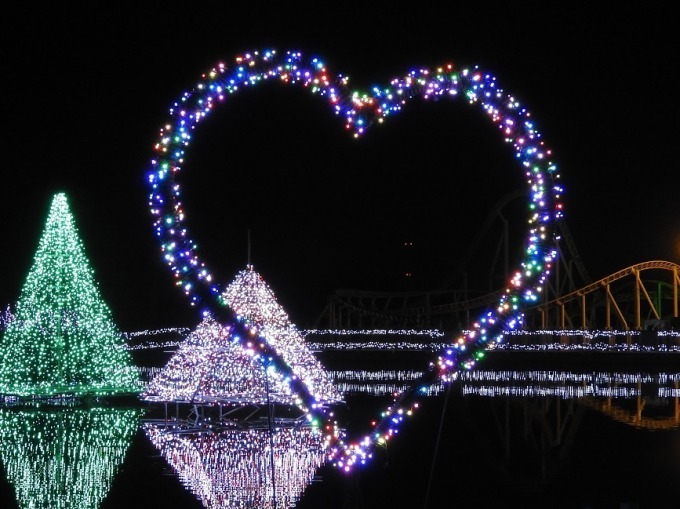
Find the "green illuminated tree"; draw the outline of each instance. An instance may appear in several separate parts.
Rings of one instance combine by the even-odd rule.
[[[130,352],[124,349],[123,340],[112,319],[111,312],[101,296],[67,202],[66,194],[60,193],[54,196],[44,230],[30,270],[17,302],[14,319],[8,324],[0,342],[0,394],[20,396],[105,395],[139,392],[141,385],[138,370],[133,364]]]

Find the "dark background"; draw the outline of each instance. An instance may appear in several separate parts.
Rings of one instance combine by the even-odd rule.
[[[602,2],[515,3],[499,6],[476,2],[393,2],[339,3],[310,7],[246,3],[234,8],[230,2],[188,2],[181,4],[146,1],[16,5],[0,19],[3,81],[0,96],[3,128],[0,203],[3,231],[0,253],[0,306],[15,302],[31,264],[53,194],[66,191],[97,280],[120,328],[125,331],[196,324],[197,318],[161,260],[147,205],[146,177],[156,138],[170,105],[220,61],[229,65],[240,52],[273,48],[322,57],[332,74],[349,75],[351,86],[364,91],[414,69],[452,62],[459,67],[479,65],[495,75],[501,88],[513,94],[532,114],[560,169],[565,190],[566,221],[591,277],[598,278],[639,262],[659,259],[677,262],[680,257],[680,219],[677,169],[678,107],[676,82],[678,31],[670,8]],[[236,95],[208,118],[192,144],[181,181],[191,236],[198,242],[199,252],[225,285],[250,260],[267,281],[295,323],[311,327],[334,289],[423,290],[441,287],[460,264],[464,250],[496,203],[524,185],[521,169],[489,120],[462,101],[414,104],[358,141],[351,139],[323,100],[298,88],[270,85]],[[517,234],[512,252],[521,250],[524,236]]]

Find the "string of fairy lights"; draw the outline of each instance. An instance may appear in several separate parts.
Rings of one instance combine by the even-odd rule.
[[[488,370],[477,369],[468,371],[459,371],[453,378],[459,383],[461,395],[473,394],[483,396],[519,396],[523,397],[556,396],[563,398],[581,398],[591,396],[606,398],[624,398],[656,393],[659,398],[669,397],[680,388],[680,372],[667,371],[648,372],[543,370]],[[346,394],[361,393],[376,396],[388,395],[403,389],[407,384],[419,379],[423,373],[418,370],[333,370],[329,372],[336,383]],[[446,389],[441,382],[429,388],[428,395],[438,395]]]
[[[557,395],[576,398],[589,396],[606,397],[619,397],[623,394],[640,395],[642,390],[625,386],[643,384],[653,388],[659,398],[677,397],[680,380],[680,373],[663,371],[657,373],[635,372],[622,372],[539,370],[524,371],[496,370],[477,370],[461,371],[451,378],[461,383],[461,393],[483,395]],[[363,369],[341,369],[327,371],[336,386],[343,395],[368,394],[372,396],[388,396],[402,391],[411,384],[419,380],[423,374],[422,370],[412,369],[394,370],[390,369],[367,370]],[[444,392],[447,386],[439,380],[423,391],[423,395],[435,396]],[[151,380],[165,369],[158,367],[141,367],[142,379]]]
[[[42,500],[45,507],[97,507],[122,461],[140,414],[133,410],[64,408],[73,395],[135,393],[141,392],[141,371],[132,364],[129,350],[177,346],[168,364],[153,372],[140,398],[148,401],[247,404],[279,403],[300,406],[312,426],[274,432],[259,430],[235,430],[179,436],[147,424],[147,435],[207,507],[220,507],[237,492],[260,507],[276,507],[277,501],[293,506],[316,471],[327,460],[347,473],[371,460],[374,449],[397,436],[404,421],[416,411],[422,398],[441,394],[448,382],[464,380],[464,393],[484,395],[637,397],[641,389],[620,385],[649,382],[641,377],[610,380],[607,374],[589,374],[568,388],[555,372],[488,372],[472,369],[489,349],[613,348],[679,351],[680,331],[656,331],[670,342],[639,346],[643,331],[522,331],[522,309],[538,300],[556,256],[554,220],[562,216],[560,177],[527,110],[498,87],[494,77],[476,68],[460,70],[449,64],[435,69],[418,69],[366,93],[350,91],[348,77],[331,75],[321,60],[293,52],[264,51],[236,57],[233,67],[221,64],[209,72],[171,108],[169,121],[162,127],[149,177],[149,204],[164,260],[202,319],[197,328],[170,328],[123,333],[117,330],[97,288],[64,194],[55,195],[35,259],[14,312],[9,305],[0,314],[0,395],[40,395],[50,405],[58,398],[60,409],[47,412],[0,407],[0,457],[20,500]],[[470,330],[453,339],[436,330],[297,330],[259,273],[248,265],[224,290],[203,263],[186,228],[178,178],[195,129],[216,106],[240,90],[268,80],[304,87],[328,102],[353,137],[359,138],[372,126],[401,111],[410,100],[461,97],[484,112],[514,151],[531,190],[525,256],[495,308],[482,315]],[[316,349],[412,349],[437,353],[426,370],[414,372],[386,371],[364,374],[326,370],[313,353]],[[362,391],[361,383],[375,381],[372,393],[394,397],[364,437],[348,437],[335,420],[331,404],[342,402],[345,394]],[[559,338],[579,336],[589,342],[566,344],[561,340],[523,346],[506,339],[532,336]],[[669,386],[659,388],[659,397],[678,397],[678,373],[662,374]],[[267,480],[271,468],[262,460],[268,453],[275,460],[274,478]],[[165,337],[173,334],[177,339],[131,344],[142,338]],[[52,457],[69,458],[70,465],[49,463]],[[618,337],[634,338],[632,343],[611,344]],[[512,385],[519,380],[534,382],[529,388]],[[309,337],[346,338],[309,342]],[[384,340],[396,336],[408,339],[398,342]]]
[[[375,448],[396,436],[404,420],[418,408],[418,391],[436,378],[444,380],[456,369],[472,369],[490,343],[502,341],[502,332],[520,327],[523,307],[538,301],[557,254],[555,247],[555,220],[562,216],[561,188],[557,183],[559,175],[528,111],[513,97],[498,87],[495,77],[477,67],[458,69],[449,64],[433,69],[416,69],[382,87],[375,87],[369,92],[350,91],[347,77],[332,75],[320,58],[306,58],[301,52],[268,50],[248,53],[236,57],[232,67],[221,63],[203,75],[199,83],[171,106],[168,119],[161,128],[148,174],[149,206],[162,255],[178,286],[201,314],[211,314],[227,326],[238,341],[251,341],[255,335],[257,349],[291,385],[310,421],[325,424],[332,447],[330,457],[333,464],[347,472],[371,459]],[[457,338],[433,360],[423,380],[402,393],[385,409],[370,434],[350,440],[339,430],[332,411],[322,405],[271,344],[229,306],[211,272],[199,256],[196,244],[187,231],[178,178],[195,131],[213,110],[236,93],[266,81],[277,81],[283,84],[300,86],[327,101],[335,114],[343,119],[346,130],[357,139],[372,125],[381,123],[404,108],[409,101],[461,97],[474,107],[479,108],[498,129],[504,142],[512,146],[530,192],[528,226],[524,257],[495,308],[483,314],[469,332]]]
[[[680,351],[680,329],[659,329],[651,332],[659,341],[653,344],[641,344],[648,331],[640,330],[606,329],[547,329],[529,331],[523,329],[502,332],[503,341],[492,346],[498,350],[534,350],[557,351],[577,350],[624,351],[664,351],[673,352]],[[418,341],[421,337],[445,339],[445,333],[438,330],[392,329],[301,329],[300,333],[303,337],[308,348],[313,352],[353,350],[422,351],[438,352],[450,346],[451,342],[426,340]],[[149,329],[119,333],[125,343],[120,347],[132,351],[178,348],[192,331],[190,327],[166,327],[158,329]],[[15,318],[11,311],[11,306],[7,305],[6,311],[0,315],[0,332],[6,329],[9,323]],[[513,338],[527,339],[527,345],[513,343]],[[398,341],[387,341],[388,337],[400,338]],[[354,341],[348,338],[358,338],[368,338]],[[177,339],[163,339],[169,336]],[[569,342],[565,342],[563,338],[569,338]],[[324,337],[332,337],[331,341]]]

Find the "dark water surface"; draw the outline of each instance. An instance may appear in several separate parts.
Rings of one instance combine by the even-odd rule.
[[[306,429],[234,431],[211,435],[179,434],[170,437],[149,420],[160,412],[143,404],[130,408],[105,409],[98,413],[80,413],[76,410],[34,411],[22,414],[16,409],[2,409],[2,479],[0,483],[0,508],[63,508],[95,509],[258,507],[267,508],[458,508],[515,507],[536,508],[679,508],[680,475],[680,362],[671,356],[661,365],[640,358],[621,365],[604,356],[591,363],[557,367],[540,362],[492,364],[445,387],[436,387],[390,445],[379,449],[371,464],[349,476],[322,461],[322,451]],[[352,382],[347,391],[347,427],[356,430],[387,405],[394,373],[383,373],[384,380],[369,380],[364,367],[353,374],[334,372],[337,379],[349,376]],[[270,445],[276,450],[275,479],[272,484]]]

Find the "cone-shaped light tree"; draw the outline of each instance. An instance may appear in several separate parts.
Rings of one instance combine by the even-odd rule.
[[[65,193],[58,193],[53,198],[47,220],[32,265],[17,302],[14,318],[8,323],[0,341],[0,394],[22,397],[52,397],[62,395],[107,395],[139,392],[142,386],[138,370],[133,364],[130,352],[124,348],[123,339],[113,321],[111,311],[102,298],[73,219]]]
[[[175,402],[190,402],[195,404],[218,403],[237,405],[265,404],[269,401],[280,404],[293,405],[295,399],[287,385],[275,372],[267,371],[260,360],[250,351],[242,347],[233,339],[227,327],[220,324],[213,318],[209,316],[204,318],[194,331],[188,336],[169,360],[164,368],[154,376],[141,396],[141,400],[150,401]]]
[[[291,368],[295,376],[301,379],[316,399],[325,403],[336,403],[343,400],[343,396],[334,384],[331,376],[306,343],[304,337],[290,319],[283,307],[279,304],[273,291],[258,272],[249,264],[245,270],[239,271],[232,282],[225,290],[222,295],[226,303],[233,309],[235,313],[256,328],[261,336],[265,337],[268,342]]]
[[[295,406],[297,397],[292,391],[282,374],[273,369],[267,368],[256,348],[257,336],[239,343],[227,327],[217,322],[214,318],[207,316],[181,345],[163,369],[151,381],[141,396],[142,400],[205,403],[262,404],[268,401]],[[304,381],[318,400],[327,403],[337,403],[343,401],[343,396],[334,384],[332,378],[306,344],[303,336],[291,322],[270,288],[259,273],[254,270],[251,264],[246,269],[239,272],[223,294],[225,300],[237,314],[252,323],[291,366],[293,373]]]

